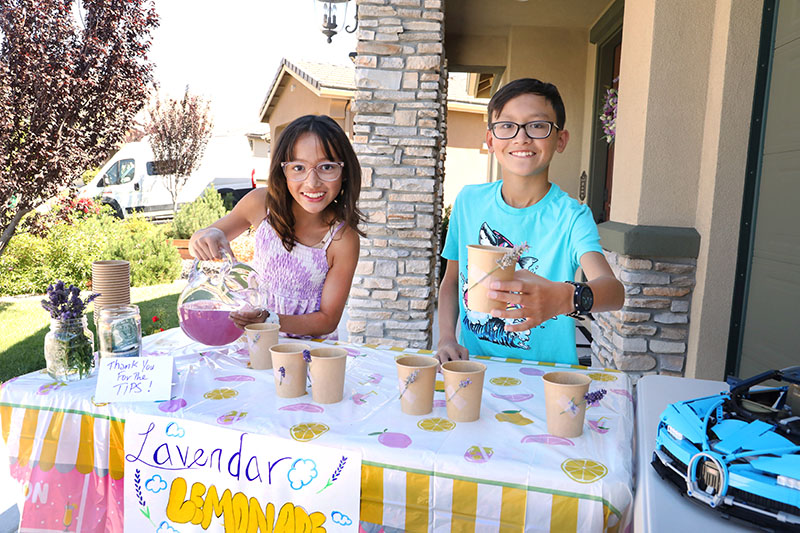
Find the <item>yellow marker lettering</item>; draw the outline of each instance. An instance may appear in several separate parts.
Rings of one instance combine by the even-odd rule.
[[[219,517],[225,515],[231,514],[232,506],[231,490],[227,489],[224,491],[221,500],[218,496],[216,486],[210,485],[203,509],[203,520],[200,526],[204,529],[208,529],[213,516]]]
[[[311,533],[326,533],[326,529],[323,526],[326,520],[326,515],[321,512],[313,512],[309,517],[311,521],[312,528]]]
[[[229,530],[228,523],[230,514],[226,514],[225,521],[225,529],[226,533],[230,532],[241,533],[247,533],[248,517],[248,512],[249,508],[247,496],[241,492],[237,492],[233,497],[232,502],[233,511],[231,519],[232,526]]]
[[[249,501],[249,515],[247,527],[247,533],[257,533],[260,531],[266,533],[272,533],[273,526],[272,521],[268,522],[265,515],[265,511],[261,509],[259,501],[255,497],[251,497]],[[267,510],[272,505],[271,503],[267,505]],[[274,505],[273,507],[273,519],[274,517]]]
[[[312,524],[310,518],[308,514],[303,508],[299,506],[295,506],[295,533],[311,533],[312,529]]]
[[[195,504],[196,510],[191,521],[193,524],[198,525],[203,521],[203,513],[204,499],[203,497],[206,491],[205,485],[199,482],[194,482],[191,488],[190,497],[190,501]]]
[[[173,481],[171,487],[166,512],[166,516],[170,521],[181,524],[189,522],[195,514],[197,507],[192,501],[185,501],[187,486],[185,479],[177,476]]]
[[[295,533],[294,506],[291,502],[286,502],[281,508],[278,514],[275,526],[274,533]]]

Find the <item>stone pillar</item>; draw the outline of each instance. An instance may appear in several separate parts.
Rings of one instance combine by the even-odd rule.
[[[654,373],[681,376],[685,373],[692,293],[695,285],[699,235],[694,229],[645,226],[635,226],[614,222],[606,222],[599,226],[603,246],[609,263],[616,276],[626,288],[623,309],[613,312],[597,313],[592,324],[592,353],[601,365],[632,373],[634,378],[646,373]]]
[[[360,27],[356,63],[356,92],[354,104],[353,143],[363,169],[362,195],[359,206],[369,218],[365,228],[368,236],[361,241],[361,256],[350,295],[348,329],[351,342],[380,343],[429,349],[433,318],[440,221],[445,130],[446,73],[443,44],[444,5],[442,0],[357,0]]]

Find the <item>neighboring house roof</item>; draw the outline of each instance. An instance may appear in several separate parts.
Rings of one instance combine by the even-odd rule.
[[[355,70],[354,66],[328,64],[303,61],[293,61],[283,58],[265,99],[260,108],[260,115],[262,122],[267,122],[271,113],[275,107],[282,91],[288,82],[287,75],[298,80],[319,97],[334,97],[352,99],[356,90],[355,79]],[[479,112],[486,113],[487,98],[472,98],[466,93],[466,89],[462,90],[455,84],[449,88],[448,107],[457,111]]]
[[[288,82],[287,75],[299,81],[318,96],[325,97],[352,98],[355,90],[355,68],[351,66],[315,63],[303,61],[292,62],[287,59],[283,58],[265,99],[261,107],[259,115],[262,122],[267,122],[280,94]]]

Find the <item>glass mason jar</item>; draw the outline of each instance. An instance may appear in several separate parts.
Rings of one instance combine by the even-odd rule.
[[[137,357],[141,355],[142,336],[141,327],[141,321],[139,309],[136,305],[106,307],[100,310],[97,324],[99,341],[99,357]]]
[[[94,336],[87,324],[85,315],[75,319],[51,319],[50,329],[46,335],[44,342],[44,354],[46,362],[46,371],[54,379],[60,381],[75,381],[89,377],[95,370]]]

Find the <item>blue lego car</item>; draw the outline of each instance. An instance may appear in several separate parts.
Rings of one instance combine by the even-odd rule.
[[[661,414],[652,465],[663,479],[671,480],[686,496],[721,512],[726,516],[744,520],[763,528],[778,531],[800,531],[800,366],[766,372],[745,380],[729,378],[730,390],[721,394],[672,404]]]

